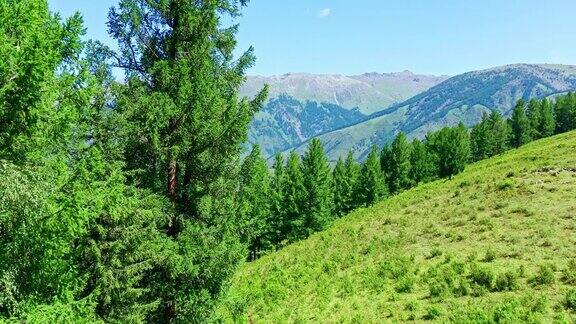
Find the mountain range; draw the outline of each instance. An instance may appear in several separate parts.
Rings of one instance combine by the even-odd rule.
[[[398,132],[403,131],[410,138],[423,138],[427,132],[463,121],[468,127],[479,121],[484,111],[497,110],[507,116],[518,99],[542,98],[576,89],[576,66],[541,64],[515,64],[478,71],[469,72],[452,77],[442,76],[418,75],[408,71],[384,74],[371,73],[355,76],[301,74],[287,74],[282,76],[264,77],[259,76],[249,77],[241,91],[242,95],[251,96],[266,83],[270,85],[270,99],[254,120],[250,131],[249,142],[259,144],[268,157],[280,151],[286,153],[292,150],[303,152],[311,138],[318,137],[323,141],[329,160],[334,161],[348,152],[351,148],[358,159],[364,158],[372,145],[382,145],[392,139]]]

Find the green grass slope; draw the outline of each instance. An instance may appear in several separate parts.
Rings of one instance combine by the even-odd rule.
[[[442,322],[574,322],[576,316],[576,131],[535,142],[501,156],[470,165],[466,171],[450,180],[441,180],[414,188],[370,208],[361,209],[339,220],[332,228],[244,266],[236,275],[231,284],[231,291],[219,309],[219,314],[224,320],[261,323],[282,322],[385,322],[432,320]]]

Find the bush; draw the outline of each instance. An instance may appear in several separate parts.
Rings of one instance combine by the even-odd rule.
[[[469,278],[472,283],[490,290],[492,289],[494,284],[495,276],[492,270],[486,267],[478,265],[473,265],[471,271]]]
[[[432,305],[428,307],[426,313],[423,317],[424,320],[434,320],[442,316],[443,311],[441,307],[436,305]]]
[[[563,270],[563,275],[562,280],[567,284],[572,285],[576,285],[576,259],[569,260],[568,267]]]
[[[428,259],[432,259],[436,257],[441,256],[443,253],[441,249],[437,247],[435,247],[431,250],[430,255],[426,258]]]
[[[554,269],[549,265],[540,265],[538,272],[530,281],[533,285],[544,285],[551,284],[555,282],[555,276]]]
[[[491,248],[490,247],[487,251],[485,256],[483,260],[485,262],[491,262],[497,258],[497,253]]]
[[[429,285],[430,295],[432,297],[443,297],[449,294],[450,292],[450,288],[446,282],[442,281],[435,281]]]
[[[518,276],[515,272],[511,271],[508,271],[503,273],[499,274],[495,282],[494,289],[494,291],[509,291],[516,290],[518,287]]]
[[[400,279],[399,280],[395,288],[396,292],[401,293],[409,293],[413,291],[416,281],[416,276],[415,276],[411,274],[405,276]]]
[[[576,311],[576,288],[573,288],[567,292],[564,303],[566,307],[566,308]]]

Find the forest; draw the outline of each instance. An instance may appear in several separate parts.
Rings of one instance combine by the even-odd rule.
[[[85,28],[79,13],[65,20],[50,11],[45,0],[0,0],[0,193],[0,320],[21,320],[25,322],[205,322],[214,317],[214,309],[238,266],[326,228],[338,218],[358,207],[367,206],[421,183],[450,177],[462,171],[469,162],[485,159],[534,140],[576,128],[576,95],[572,93],[552,99],[519,101],[508,121],[497,112],[485,115],[469,132],[462,124],[427,134],[426,139],[409,141],[401,132],[392,143],[381,148],[374,147],[365,162],[358,164],[351,153],[332,168],[326,159],[321,141],[312,140],[305,155],[276,156],[271,171],[257,146],[242,160],[249,124],[267,98],[267,86],[253,98],[240,98],[238,90],[256,59],[252,47],[235,57],[237,25],[222,26],[222,16],[236,18],[247,0],[175,1],[122,0],[109,12],[108,33],[117,41],[118,51],[95,41],[84,41]]]

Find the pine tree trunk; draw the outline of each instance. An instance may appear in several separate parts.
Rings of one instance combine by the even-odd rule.
[[[168,168],[167,194],[169,199],[173,202],[177,201],[176,200],[176,196],[177,176],[177,166],[176,161],[172,159],[169,163]]]

